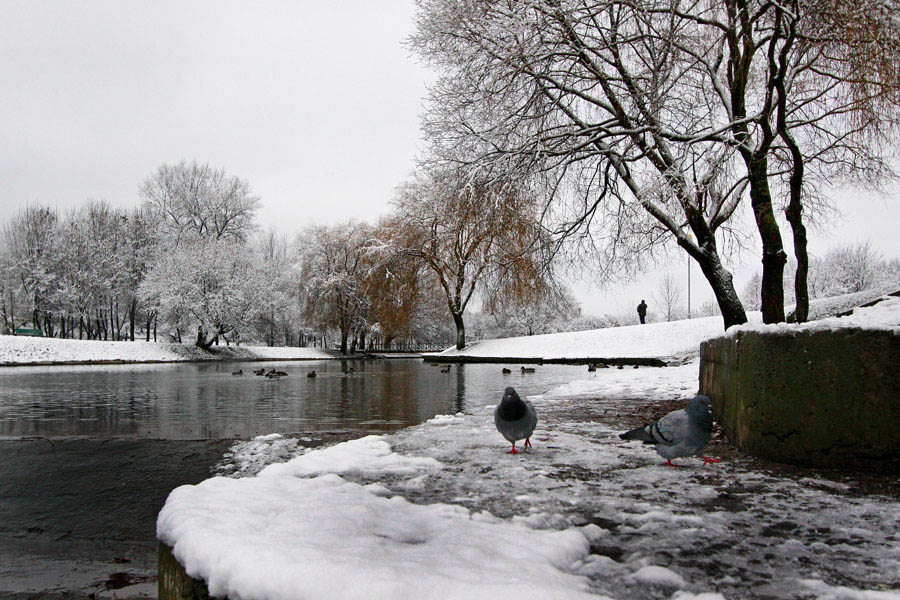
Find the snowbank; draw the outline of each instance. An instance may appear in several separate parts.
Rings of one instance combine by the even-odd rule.
[[[475,341],[462,350],[448,349],[439,355],[443,357],[534,359],[538,360],[604,358],[654,358],[669,359],[675,357],[696,356],[701,342],[724,334],[722,318],[717,316],[703,318],[583,331]],[[885,296],[886,300],[872,307],[856,308],[850,317],[832,317],[800,325],[785,323],[774,325],[762,325],[760,312],[749,312],[747,324],[727,329],[730,336],[738,331],[788,331],[842,327],[887,328],[900,326],[900,298]],[[811,301],[811,311],[813,315],[848,309],[856,304],[872,299],[871,291]]]
[[[545,360],[587,358],[664,358],[687,355],[696,355],[701,341],[724,334],[722,317],[707,317],[695,319],[583,331],[477,341],[460,351],[454,348],[441,353],[441,357],[499,357],[541,359]],[[748,316],[752,322],[760,322],[760,313],[752,313]]]
[[[684,458],[681,469],[667,468],[651,448],[618,439],[624,415],[655,401],[681,401],[697,388],[697,363],[678,368],[600,369],[584,381],[532,398],[540,418],[530,453],[511,456],[493,424],[492,407],[477,407],[469,414],[446,415],[388,436],[374,436],[320,450],[295,449],[298,455],[279,465],[260,458],[267,447],[284,459],[286,448],[278,437],[261,438],[234,455],[243,479],[218,477],[173,491],[158,519],[158,533],[191,576],[206,579],[213,594],[259,600],[304,597],[329,598],[617,598],[697,600],[792,597],[898,600],[900,553],[895,534],[900,524],[900,501],[889,496],[853,494],[858,484],[787,472],[731,456],[712,468]]]
[[[111,362],[170,362],[192,360],[244,359],[249,360],[268,359],[277,360],[300,359],[321,359],[333,357],[320,349],[308,348],[252,346],[217,346],[210,353],[192,345],[168,343],[150,343],[143,341],[125,342],[74,340],[66,339],[0,335],[0,365],[96,363]]]
[[[794,333],[798,332],[834,330],[848,328],[856,328],[874,330],[885,330],[900,335],[900,297],[890,296],[884,296],[874,305],[854,308],[849,315],[838,317],[830,317],[801,324],[789,323],[766,324],[758,323],[749,323],[744,325],[732,327],[727,330],[727,335],[733,337],[742,332],[751,331],[761,333]]]
[[[171,493],[157,521],[158,539],[169,545],[189,576],[206,580],[210,595],[278,600],[305,597],[326,599],[431,598],[437,599],[514,597],[519,598],[588,598],[588,579],[571,572],[571,566],[589,554],[589,540],[579,531],[538,531],[519,523],[503,521],[448,504],[416,505],[378,484],[360,485],[335,474],[318,475],[330,465],[337,471],[370,477],[414,475],[441,467],[435,459],[400,456],[381,437],[371,436],[322,450],[312,451],[284,463],[266,466],[257,477],[233,479],[218,476],[195,486],[182,486]]]

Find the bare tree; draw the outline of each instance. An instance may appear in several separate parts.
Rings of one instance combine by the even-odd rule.
[[[722,231],[746,189],[763,246],[762,309],[766,323],[784,320],[783,275],[786,255],[775,215],[776,200],[781,197],[793,232],[797,262],[796,291],[801,319],[807,303],[805,210],[817,210],[816,183],[838,175],[876,180],[891,170],[884,158],[887,134],[896,130],[900,93],[900,25],[894,17],[895,2],[727,0],[720,2],[634,2],[607,0],[538,0],[518,3],[421,0],[415,48],[448,74],[436,86],[428,126],[438,152],[466,156],[458,149],[477,147],[482,159],[514,161],[513,168],[563,171],[549,205],[561,213],[560,189],[581,202],[571,203],[559,233],[599,237],[603,260],[619,269],[672,238],[699,263],[719,302],[726,326],[746,319],[717,251],[715,231]]]
[[[498,336],[509,336],[532,335],[568,331],[572,321],[580,316],[580,307],[567,289],[551,281],[537,280],[530,288],[527,294],[519,296],[501,294],[492,296],[491,301],[486,303],[484,309],[492,315],[496,323]]]
[[[718,251],[717,233],[729,234],[727,223],[737,208],[746,183],[734,174],[734,147],[697,138],[696,131],[712,129],[719,119],[713,92],[696,73],[697,57],[679,49],[678,42],[695,35],[680,18],[630,2],[542,1],[516,3],[421,0],[414,48],[445,72],[434,90],[426,128],[435,141],[435,153],[453,158],[477,155],[481,162],[504,163],[510,172],[545,172],[550,184],[545,215],[561,238],[583,236],[599,253],[609,272],[634,269],[657,248],[673,240],[698,263],[721,305],[725,327],[746,321],[746,316]]]
[[[252,229],[255,213],[259,206],[259,198],[253,194],[248,182],[235,176],[230,176],[222,169],[218,169],[193,161],[189,163],[184,160],[175,165],[162,165],[144,181],[140,189],[141,196],[150,210],[178,240],[187,235],[223,239],[245,240]]]
[[[675,317],[682,299],[681,289],[675,277],[668,272],[660,281],[656,290],[652,293],[652,297],[655,302],[662,307],[665,314],[666,321],[672,321]]]

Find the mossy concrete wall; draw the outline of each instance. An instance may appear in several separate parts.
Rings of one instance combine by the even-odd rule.
[[[159,541],[158,566],[158,600],[209,600],[210,596],[205,582],[199,579],[194,579],[188,576],[181,564],[177,561],[172,553],[172,548]]]
[[[848,329],[778,333],[743,332],[707,341],[701,345],[700,392],[710,397],[729,438],[736,446],[749,453],[783,462],[820,467],[862,468],[881,471],[896,469],[900,472],[900,337],[891,331]]]

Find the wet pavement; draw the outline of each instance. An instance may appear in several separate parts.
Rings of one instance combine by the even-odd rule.
[[[532,453],[512,458],[505,454],[487,409],[472,412],[456,423],[439,427],[419,426],[390,436],[394,449],[408,455],[434,457],[446,465],[416,490],[399,481],[379,481],[415,502],[446,502],[508,518],[521,519],[536,528],[590,527],[591,555],[576,571],[590,578],[594,592],[623,600],[672,598],[677,589],[689,594],[718,593],[729,599],[785,600],[795,598],[874,600],[900,597],[900,480],[897,476],[808,469],[777,464],[742,455],[719,434],[704,453],[721,458],[722,462],[704,467],[699,459],[679,459],[682,468],[669,468],[651,448],[618,439],[618,433],[683,406],[684,401],[670,398],[584,396],[534,399],[540,418]],[[683,577],[682,586],[643,580],[636,572],[644,566],[661,566]]]

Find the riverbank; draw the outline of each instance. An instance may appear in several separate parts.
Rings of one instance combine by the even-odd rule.
[[[76,365],[191,362],[214,361],[319,360],[339,357],[337,353],[317,348],[251,346],[214,346],[208,351],[193,345],[173,343],[160,343],[140,341],[96,341],[0,335],[0,366]]]
[[[428,358],[435,362],[499,362],[535,364],[590,364],[659,366],[679,364],[698,356],[700,342],[725,334],[721,316],[698,318],[581,331],[473,341],[461,350],[453,348]],[[898,296],[897,285],[862,292],[813,300],[810,305],[810,319],[817,321],[848,313],[858,306],[864,306],[892,292]],[[741,328],[757,328],[762,322],[761,312],[753,311],[747,313],[748,322]],[[779,327],[794,327],[790,323]]]
[[[701,342],[724,333],[722,317],[701,318],[573,332],[474,341],[461,350],[451,348],[431,358],[437,362],[503,362],[585,364],[595,363],[654,366],[677,363],[696,356]],[[760,312],[748,314],[751,323],[761,323]]]
[[[540,414],[532,452],[515,456],[506,454],[507,444],[494,429],[490,406],[440,417],[394,434],[363,438],[319,450],[299,449],[287,463],[279,436],[261,437],[231,453],[237,478],[218,477],[173,491],[158,519],[157,534],[192,576],[204,579],[214,595],[277,600],[300,595],[321,598],[496,598],[557,598],[680,599],[794,598],[900,600],[900,488],[895,480],[786,467],[742,456],[717,435],[706,452],[723,460],[705,468],[699,460],[681,459],[682,469],[670,469],[652,449],[618,439],[617,433],[680,406],[697,388],[697,363],[677,367],[599,370],[584,380],[530,398]]]

